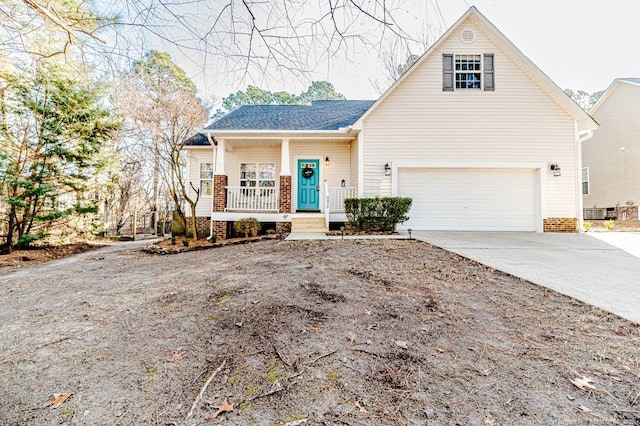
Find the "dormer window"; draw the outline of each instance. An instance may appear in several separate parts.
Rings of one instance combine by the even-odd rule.
[[[491,91],[495,90],[494,73],[494,54],[443,54],[443,91],[474,90],[480,90]]]
[[[481,55],[455,55],[455,90],[464,89],[481,89]]]

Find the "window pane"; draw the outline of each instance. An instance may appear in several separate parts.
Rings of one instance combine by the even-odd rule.
[[[203,180],[201,181],[200,190],[200,195],[203,196],[211,196],[212,194],[212,181],[210,180]]]
[[[201,163],[200,166],[200,179],[212,179],[213,177],[213,164],[211,163]]]
[[[275,163],[263,163],[265,164],[260,164],[260,176],[259,174],[260,179],[266,179],[275,180]]]

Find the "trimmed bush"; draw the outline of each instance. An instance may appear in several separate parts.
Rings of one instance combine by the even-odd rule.
[[[397,224],[402,223],[409,219],[407,215],[410,209],[412,203],[412,199],[408,197],[378,197],[374,198],[349,198],[345,199],[345,212],[349,223],[352,229],[356,231],[364,231],[368,232],[375,231],[390,232],[394,231]]]
[[[246,237],[256,237],[261,227],[260,222],[256,218],[250,217],[249,218],[245,218],[234,222],[234,229],[236,233],[244,235]]]

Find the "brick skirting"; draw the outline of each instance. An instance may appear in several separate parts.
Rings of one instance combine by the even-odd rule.
[[[280,186],[279,189],[279,213],[291,213],[291,176],[280,176],[279,181]]]
[[[215,234],[219,240],[222,240],[227,238],[227,221],[213,221],[213,234]]]
[[[199,235],[209,236],[210,226],[210,218],[206,217],[198,216],[200,217],[196,217],[196,228]],[[186,232],[190,232],[191,228],[192,218],[187,216],[187,223]]]
[[[578,222],[577,218],[547,218],[543,220],[543,232],[578,232]]]

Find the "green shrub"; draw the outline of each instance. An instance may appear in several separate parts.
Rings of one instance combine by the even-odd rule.
[[[410,209],[412,203],[412,199],[407,197],[377,197],[375,198],[349,198],[345,199],[345,211],[350,227],[356,231],[378,231],[389,232],[394,231],[397,224],[402,223],[409,219],[407,215]]]
[[[26,248],[31,247],[32,243],[46,238],[49,234],[45,232],[39,232],[36,234],[23,234],[15,245],[18,248]]]
[[[588,221],[584,221],[583,223],[583,227],[585,232],[589,232],[590,231],[593,224],[592,222]]]
[[[234,222],[234,229],[236,233],[244,235],[246,237],[256,237],[261,227],[260,222],[256,218],[250,217],[249,218],[245,218]]]

